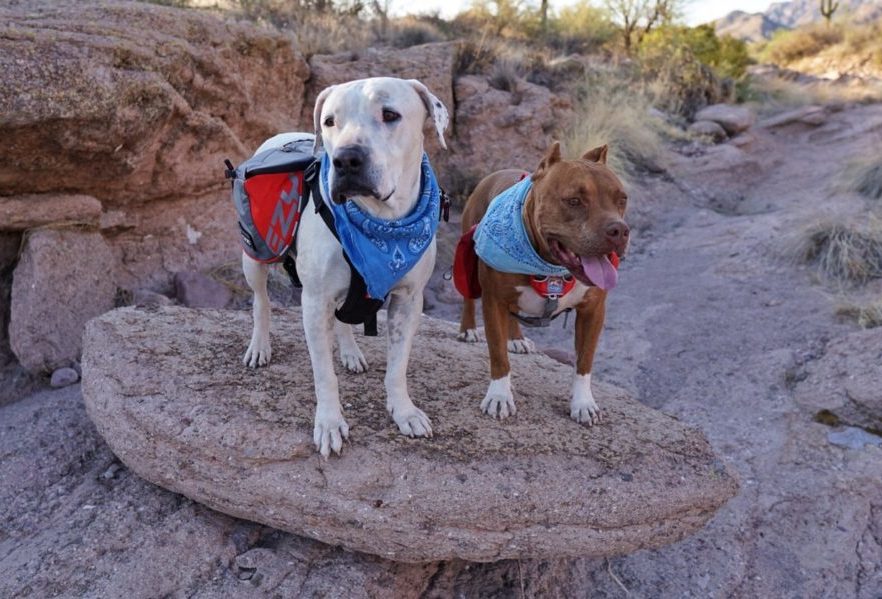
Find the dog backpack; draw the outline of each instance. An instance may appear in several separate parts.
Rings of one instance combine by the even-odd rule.
[[[229,160],[225,161],[227,168],[226,177],[232,180],[232,194],[237,214],[243,249],[252,259],[266,263],[272,263],[284,260],[292,244],[305,200],[304,195],[309,193],[308,185],[305,181],[307,170],[316,160],[313,154],[313,140],[311,136],[289,142],[282,146],[259,152],[234,169]]]

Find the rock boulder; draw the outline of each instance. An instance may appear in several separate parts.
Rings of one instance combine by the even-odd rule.
[[[293,48],[289,37],[253,26],[224,20],[210,13],[135,2],[79,2],[75,0],[25,0],[0,7],[0,157],[0,187],[5,195],[58,191],[90,194],[103,202],[142,203],[156,198],[189,196],[220,187],[223,158],[241,160],[264,139],[279,131],[297,129],[308,66]]]
[[[251,330],[249,313],[168,307],[150,310],[119,309],[92,320],[86,328],[82,390],[89,415],[114,452],[141,477],[228,514],[394,560],[416,562],[457,558],[482,562],[511,558],[615,555],[674,542],[702,526],[738,488],[731,471],[716,459],[702,433],[624,396],[620,390],[600,383],[595,391],[607,417],[604,425],[588,429],[570,420],[566,406],[571,370],[540,354],[511,356],[520,411],[504,423],[481,415],[478,405],[486,386],[486,346],[459,344],[452,324],[424,318],[410,358],[410,389],[416,403],[432,417],[435,436],[429,440],[402,437],[385,412],[383,386],[385,342],[382,337],[359,340],[373,367],[365,375],[340,374],[340,390],[352,437],[340,457],[322,460],[312,446],[313,391],[311,370],[297,310],[277,310],[274,316],[275,361],[267,369],[249,370],[240,361]]]
[[[809,363],[806,368],[805,377],[797,386],[795,396],[798,402],[813,414],[824,411],[829,413],[827,417],[844,424],[882,433],[882,394],[879,389],[882,378],[882,327],[850,334],[830,342],[824,354],[818,361]]]
[[[756,118],[754,113],[748,109],[744,107],[727,104],[714,104],[698,111],[695,115],[694,121],[712,121],[717,123],[725,129],[726,133],[732,136],[748,129],[754,123]]]
[[[41,229],[28,234],[19,260],[13,273],[10,313],[9,338],[11,347],[22,366],[33,373],[48,372],[67,365],[81,354],[83,328],[88,320],[113,308],[116,289],[114,273],[115,255],[99,233],[74,229]]]

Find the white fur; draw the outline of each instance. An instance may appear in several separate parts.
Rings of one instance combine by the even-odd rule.
[[[485,397],[481,403],[481,408],[483,412],[491,416],[503,419],[516,413],[516,408],[513,396],[509,374],[497,379],[492,379],[490,383]]]
[[[507,343],[507,348],[510,353],[523,354],[535,353],[536,351],[535,345],[533,341],[526,337],[515,339],[509,339]]]
[[[321,93],[315,107],[316,140],[332,158],[337,147],[357,142],[367,150],[381,192],[392,192],[387,201],[381,202],[372,197],[352,198],[366,211],[382,219],[398,219],[411,212],[418,199],[423,141],[422,128],[428,112],[443,143],[443,127],[447,122],[447,110],[420,82],[376,77],[331,87]],[[351,372],[364,372],[367,363],[354,338],[351,326],[335,321],[334,310],[344,302],[350,279],[350,269],[342,257],[339,244],[312,208],[303,212],[297,240],[297,270],[304,287],[301,300],[304,330],[313,370],[316,401],[314,440],[317,450],[325,457],[342,450],[342,441],[348,437],[349,428],[343,416],[333,358],[332,336],[336,334],[341,363]],[[428,249],[410,272],[402,278],[390,292],[387,323],[386,407],[402,433],[411,436],[432,436],[430,419],[412,403],[407,390],[406,373],[413,338],[421,317],[423,290],[435,265],[436,247],[434,239]],[[270,357],[270,311],[266,288],[266,267],[243,254],[243,269],[254,294],[254,331],[244,361],[252,367],[268,364]],[[305,136],[301,132],[276,135],[261,146],[259,152]],[[396,127],[385,127],[380,120],[383,109],[391,107],[403,116]],[[334,114],[334,127],[324,127],[323,115]]]
[[[601,413],[593,397],[591,389],[591,373],[584,375],[575,374],[573,383],[572,394],[572,398],[570,404],[570,415],[577,422],[590,425],[602,423],[602,418]]]
[[[468,343],[478,343],[481,339],[477,329],[467,329],[465,332],[460,332],[457,336],[457,340]]]
[[[518,300],[518,307],[521,313],[530,316],[542,316],[544,312],[546,300],[535,291],[532,286],[518,286],[514,289],[519,293]],[[571,291],[558,300],[558,305],[553,315],[556,315],[569,308],[573,308],[583,301],[590,288],[576,280],[575,285]]]

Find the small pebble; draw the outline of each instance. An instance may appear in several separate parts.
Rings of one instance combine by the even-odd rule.
[[[79,381],[79,375],[75,369],[67,367],[63,368],[60,368],[54,371],[51,376],[50,383],[52,387],[57,388],[65,387],[73,384]]]
[[[877,436],[855,427],[846,427],[840,431],[829,432],[827,436],[829,442],[838,446],[854,450],[862,449],[866,445],[882,446],[882,437]]]

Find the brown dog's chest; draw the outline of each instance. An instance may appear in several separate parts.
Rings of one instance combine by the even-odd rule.
[[[546,314],[549,304],[547,298],[543,297],[535,291],[527,277],[522,283],[515,285],[513,291],[513,302],[509,307],[511,312],[534,317],[540,317]],[[566,310],[574,308],[584,301],[591,288],[577,281],[575,285],[570,292],[559,298],[550,316],[555,316]]]

